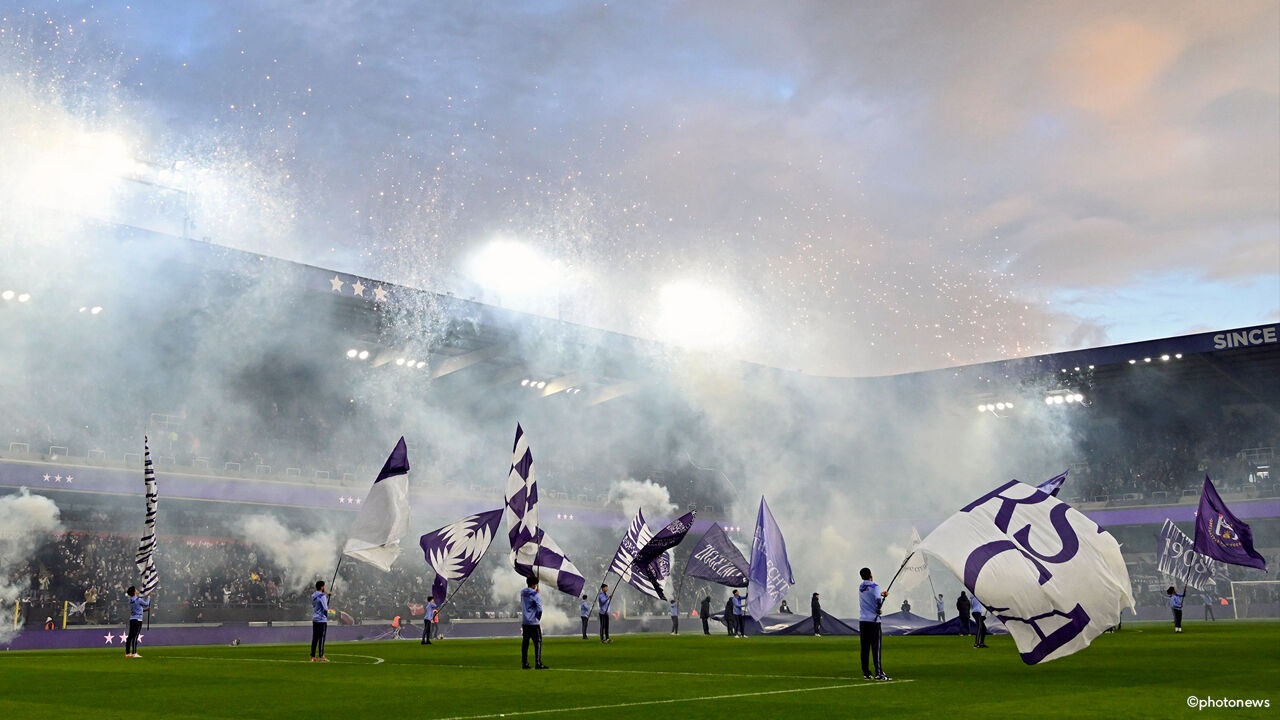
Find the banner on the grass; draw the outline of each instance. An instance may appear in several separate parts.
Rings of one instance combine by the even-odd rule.
[[[1166,519],[1158,536],[1158,570],[1178,583],[1182,583],[1197,590],[1203,590],[1213,579],[1216,573],[1216,561],[1195,551],[1191,540],[1175,526],[1171,520]]]
[[[1250,526],[1233,514],[1219,496],[1210,479],[1206,476],[1197,515],[1194,547],[1196,551],[1226,563],[1266,570],[1265,560],[1254,548]]]
[[[685,568],[685,575],[707,580],[731,587],[747,587],[749,583],[747,561],[722,528],[714,522],[695,546]]]
[[[961,579],[966,588],[1002,621],[1014,639],[1024,662],[1033,665],[1069,655],[1087,647],[1094,638],[1119,622],[1121,609],[1133,607],[1128,573],[1117,540],[1080,512],[1035,487],[1013,480],[989,492],[959,510],[922,541],[917,550],[931,554]]]

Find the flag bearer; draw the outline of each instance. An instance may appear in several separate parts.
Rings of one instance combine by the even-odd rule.
[[[422,639],[420,644],[431,644],[432,624],[433,615],[436,611],[437,605],[434,601],[434,595],[429,595],[424,610],[424,627]]]
[[[127,658],[137,658],[141,657],[137,652],[138,639],[142,628],[143,613],[149,611],[149,593],[139,595],[135,587],[131,585],[126,592],[129,598],[130,612],[129,629],[125,647]]]
[[[1185,598],[1186,590],[1185,585],[1182,593],[1177,593],[1175,587],[1171,586],[1167,590],[1169,605],[1172,611],[1174,622],[1175,633],[1182,633],[1182,626],[1183,602]]]
[[[543,611],[542,601],[538,592],[538,579],[530,576],[527,580],[527,587],[521,591],[522,621],[522,669],[529,669],[528,658],[528,653],[530,642],[534,644],[535,656],[535,665],[537,669],[549,669],[542,662],[542,635],[540,627],[540,621]]]
[[[881,607],[888,594],[888,590],[882,590],[878,584],[874,582],[871,570],[865,567],[860,570],[861,583],[859,589],[860,616],[859,626],[861,663],[865,680],[887,680],[891,679],[883,672],[881,654]],[[875,676],[871,674],[870,660],[874,660]]]
[[[311,597],[313,612],[311,652],[311,662],[330,662],[324,655],[325,640],[327,633],[327,628],[329,601],[332,594],[325,591],[325,582],[321,580],[314,585],[316,590]]]
[[[599,615],[600,627],[599,634],[602,643],[610,643],[611,639],[609,633],[610,607],[610,597],[607,584],[602,584],[597,599],[597,603],[599,606]]]
[[[581,598],[580,614],[581,624],[581,631],[582,639],[588,639],[588,627],[591,605],[588,601],[588,597],[585,593]]]

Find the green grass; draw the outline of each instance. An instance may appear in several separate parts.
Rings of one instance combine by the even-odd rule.
[[[884,662],[895,683],[868,683],[860,678],[857,638],[732,638],[697,634],[617,636],[611,646],[575,638],[548,638],[543,651],[549,672],[519,669],[519,640],[445,640],[427,648],[413,642],[329,643],[330,664],[309,664],[306,646],[142,647],[143,659],[126,661],[119,649],[0,653],[0,717],[7,718],[303,718],[437,718],[507,716],[541,718],[732,718],[965,717],[1108,717],[1275,716],[1280,706],[1280,622],[1189,622],[1183,635],[1173,635],[1168,623],[1127,625],[1121,633],[1101,636],[1084,652],[1034,668],[1023,665],[1007,635],[990,638],[990,650],[972,650],[969,637],[891,637],[885,639]],[[1270,699],[1270,710],[1188,709],[1189,696]]]

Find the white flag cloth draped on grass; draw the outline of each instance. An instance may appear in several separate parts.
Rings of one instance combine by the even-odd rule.
[[[609,572],[618,574],[622,581],[651,597],[658,598],[659,596],[652,583],[641,573],[633,571],[632,562],[640,549],[646,545],[653,536],[652,532],[647,526],[641,509],[638,509],[636,515],[623,538],[609,568]]]
[[[1070,655],[1088,646],[1095,637],[1118,623],[1122,608],[1134,609],[1128,573],[1117,541],[1090,519],[1059,500],[1033,486],[1013,480],[981,496],[947,519],[921,542],[917,550],[932,555],[961,579],[966,588],[1006,625],[1025,663],[1035,664]]]
[[[158,490],[152,462],[150,455],[148,439],[144,435],[144,480],[146,513],[144,523],[144,529],[136,555],[136,565],[142,576],[141,593],[150,593],[158,585],[158,574],[156,569],[154,555],[157,543],[156,524],[158,505]]]
[[[505,506],[504,510],[510,546],[510,560],[515,571],[525,578],[535,577],[561,591],[577,597],[581,592],[586,579],[550,536],[538,525],[538,495],[531,450],[522,427],[518,423],[512,454],[507,486],[504,496]]]
[[[923,552],[915,552],[921,541],[918,531],[913,525],[911,532],[910,547],[912,552],[907,563],[901,568],[898,583],[906,591],[913,589],[928,578],[928,569],[927,557]]]
[[[410,511],[407,478],[409,467],[405,440],[402,436],[379,473],[356,518],[343,549],[343,554],[388,572],[400,552],[400,541],[408,529]]]

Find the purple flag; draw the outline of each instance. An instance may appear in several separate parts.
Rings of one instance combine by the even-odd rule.
[[[674,520],[651,538],[635,555],[632,561],[632,569],[640,571],[648,580],[660,599],[666,599],[661,587],[661,580],[669,571],[669,558],[664,572],[662,557],[665,552],[679,545],[692,527],[697,511],[690,512]]]
[[[1068,470],[1036,486],[1036,489],[1046,493],[1053,497],[1057,497],[1067,477],[1069,470]]]
[[[517,426],[505,496],[506,507],[505,512],[510,547],[512,551],[517,551],[524,545],[535,540],[539,534],[538,496],[532,456],[527,437],[519,423]]]
[[[794,580],[787,556],[784,538],[762,495],[754,537],[749,574],[748,597],[748,609],[751,616],[758,619],[763,617],[785,597]]]
[[[713,523],[695,546],[684,571],[685,575],[696,577],[731,587],[747,587],[749,583],[747,561],[720,526]]]
[[[1265,559],[1254,549],[1251,529],[1247,524],[1232,514],[1218,494],[1210,479],[1206,476],[1197,513],[1194,547],[1195,551],[1209,557],[1226,563],[1266,570]]]
[[[586,579],[543,528],[538,530],[538,537],[510,553],[515,571],[523,577],[536,577],[541,581],[549,583],[559,590],[576,598],[580,595]]]
[[[646,525],[642,511],[639,507],[632,523],[620,544],[608,571],[617,573],[623,581],[650,597],[660,597],[654,589],[652,582],[646,578],[637,570],[633,570],[632,562],[636,554],[652,538],[653,534]]]
[[[448,578],[437,572],[432,587],[432,595],[437,605],[442,604],[447,597],[448,587]],[[431,621],[431,618],[427,618],[427,621]]]
[[[407,474],[410,469],[407,457],[407,447],[404,437],[402,436],[389,456],[380,472],[374,482],[378,482],[389,477]]]
[[[437,583],[443,580],[463,580],[473,572],[490,545],[498,529],[503,513],[501,508],[466,517],[439,529],[421,536],[420,543],[426,561],[437,574]]]

